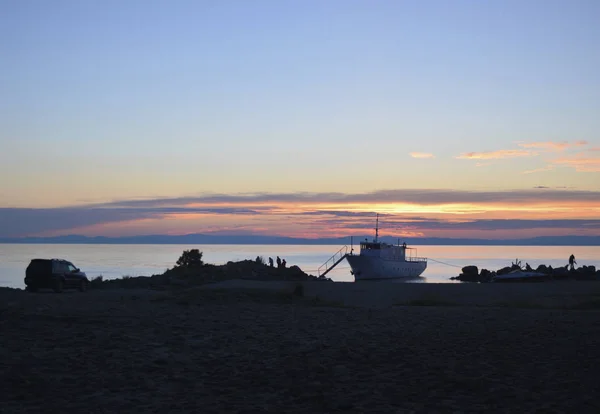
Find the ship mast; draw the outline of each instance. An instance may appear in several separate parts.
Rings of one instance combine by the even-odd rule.
[[[379,214],[377,213],[376,223],[375,234],[375,242],[378,242],[378,218]]]

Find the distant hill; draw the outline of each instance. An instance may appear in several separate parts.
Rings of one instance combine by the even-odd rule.
[[[30,244],[180,244],[241,244],[254,245],[258,244],[269,245],[339,245],[350,244],[350,237],[324,238],[315,239],[274,236],[248,235],[216,235],[190,234],[188,235],[153,235],[118,237],[90,237],[79,235],[70,235],[50,237],[0,238],[0,243],[7,244],[25,243]],[[437,238],[411,238],[401,239],[384,236],[379,240],[390,243],[405,242],[411,245],[493,245],[546,246],[600,246],[600,236],[547,236],[522,239],[507,239],[503,240],[483,239]],[[372,236],[358,236],[353,238],[354,244],[358,244],[361,240],[372,239]]]

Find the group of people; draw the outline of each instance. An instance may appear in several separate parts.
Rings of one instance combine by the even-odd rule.
[[[286,268],[287,263],[285,259],[282,260],[278,255],[276,259],[277,267],[280,268]],[[272,258],[270,256],[268,259],[270,268],[271,267],[274,267],[274,262]]]

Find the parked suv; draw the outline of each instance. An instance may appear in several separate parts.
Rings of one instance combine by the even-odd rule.
[[[56,292],[61,292],[65,289],[72,288],[78,289],[81,291],[86,291],[89,285],[89,281],[85,273],[68,261],[61,259],[32,259],[26,270],[25,283],[28,290],[34,292],[41,288],[48,288],[52,289]]]

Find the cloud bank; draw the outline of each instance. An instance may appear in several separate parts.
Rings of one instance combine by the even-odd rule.
[[[331,226],[336,226],[339,231],[373,227],[374,205],[395,228],[421,232],[429,230],[495,230],[544,228],[588,231],[598,231],[598,221],[588,217],[579,219],[577,215],[582,207],[600,213],[600,191],[587,191],[534,188],[526,190],[500,191],[478,191],[419,189],[384,190],[367,193],[311,193],[307,192],[287,193],[205,194],[191,197],[120,200],[99,204],[43,209],[19,208],[0,208],[0,237],[34,236],[50,232],[64,234],[92,226],[118,226],[122,223],[135,223],[145,220],[155,222],[193,218],[196,227],[190,227],[190,232],[202,232],[204,228],[219,231],[216,221],[229,223],[228,227],[244,222],[245,229],[258,229],[267,233],[277,226],[290,223],[326,234]],[[566,212],[567,216],[532,220],[528,217],[511,217],[505,220],[485,219],[472,215],[492,210],[510,210],[511,206],[525,209],[537,207],[542,215],[553,208]],[[464,207],[434,215],[432,207],[449,205]],[[409,206],[402,212],[394,212],[396,206]],[[427,217],[416,213],[420,211],[427,212]]]
[[[545,167],[523,171],[522,174],[527,174],[543,172],[552,170],[556,167],[571,167],[577,172],[600,172],[600,158],[587,154],[597,152],[599,148],[595,147],[589,148],[581,148],[589,144],[585,139],[573,142],[564,141],[560,142],[547,141],[543,142],[520,142],[516,144],[523,149],[506,149],[484,152],[466,152],[454,158],[461,159],[486,160],[496,160],[527,157],[541,157],[549,164]],[[560,158],[550,158],[549,155],[553,153],[561,153]],[[579,152],[569,155],[565,154],[572,149],[577,149]],[[480,167],[489,164],[478,162],[475,166]]]

